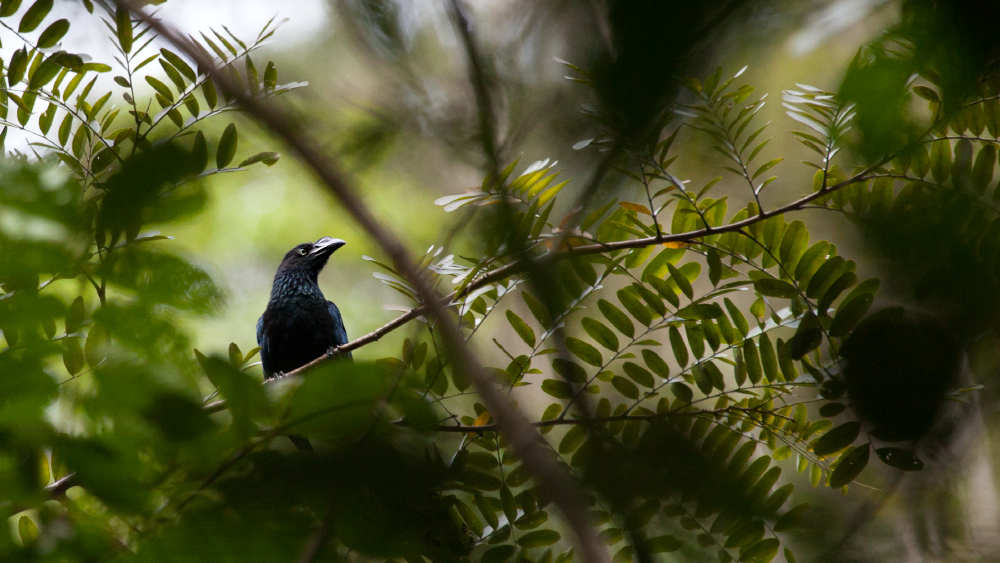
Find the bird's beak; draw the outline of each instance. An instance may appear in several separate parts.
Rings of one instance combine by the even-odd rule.
[[[324,254],[328,255],[333,253],[333,252],[346,244],[346,242],[342,240],[329,237],[323,237],[314,243],[312,249],[309,254],[314,255]]]

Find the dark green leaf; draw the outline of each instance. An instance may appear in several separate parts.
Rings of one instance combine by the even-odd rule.
[[[754,281],[754,289],[762,295],[771,297],[786,298],[790,299],[797,296],[798,292],[792,284],[784,280],[772,278],[763,278]]]
[[[116,10],[115,16],[116,22],[116,33],[123,51],[127,54],[131,53],[133,42],[133,31],[130,13],[126,7],[119,5]]]
[[[8,17],[16,13],[19,8],[21,4],[21,0],[3,0],[0,4],[0,17]]]
[[[581,322],[582,326],[589,336],[602,346],[612,351],[617,351],[619,347],[619,342],[617,336],[607,327],[598,321],[589,317],[584,317]]]
[[[752,546],[742,553],[739,559],[740,563],[768,563],[776,556],[780,546],[780,541],[776,538],[767,538]]]
[[[830,488],[838,488],[848,484],[861,473],[867,464],[869,459],[869,444],[865,444],[857,447],[841,460],[831,476],[830,483]]]
[[[53,6],[53,0],[37,0],[23,15],[18,28],[18,33],[25,33],[33,31],[38,27],[51,10]]]
[[[829,329],[829,335],[832,337],[842,337],[847,335],[861,319],[867,311],[873,302],[874,296],[869,293],[864,293],[853,298],[850,302],[841,305],[840,309],[836,313]]]
[[[547,379],[542,382],[542,390],[546,393],[558,399],[568,399],[572,398],[573,394],[572,390],[566,382],[552,379]]]
[[[598,307],[607,320],[620,332],[630,338],[634,337],[634,325],[627,315],[612,303],[601,298],[598,302]]]
[[[528,533],[517,539],[517,544],[526,549],[529,549],[551,545],[559,541],[561,537],[559,533],[553,530],[537,530]]]
[[[655,352],[649,349],[643,349],[641,353],[646,364],[654,373],[663,378],[668,378],[670,372],[669,367],[663,359]]]
[[[653,554],[672,552],[681,548],[681,542],[671,535],[663,535],[646,540],[644,547],[648,553]]]
[[[884,447],[876,450],[876,453],[882,462],[892,467],[906,471],[918,471],[922,469],[924,465],[920,459],[910,451],[892,447]]]
[[[802,513],[806,511],[809,506],[807,502],[794,507],[780,517],[778,519],[774,527],[774,532],[784,532],[792,529],[797,522]]]
[[[694,295],[693,289],[686,276],[671,264],[668,263],[667,266],[671,276],[671,278],[678,286],[681,290],[689,299],[693,299]]]
[[[856,421],[851,421],[834,428],[816,440],[812,445],[814,452],[817,456],[825,456],[836,452],[850,445],[859,435],[861,428],[861,423]]]
[[[226,128],[220,140],[216,156],[217,167],[221,169],[225,168],[233,159],[236,152],[238,141],[238,136],[235,124],[230,123]]]
[[[639,398],[639,391],[636,385],[631,381],[623,377],[615,375],[612,379],[612,384],[621,394],[630,399],[635,400]]]
[[[671,326],[669,330],[669,337],[674,356],[675,359],[682,368],[686,366],[688,362],[688,353],[686,345],[677,327]]]
[[[245,167],[260,162],[269,167],[277,163],[280,158],[280,153],[271,151],[267,151],[258,153],[243,161],[239,165],[239,167]]]
[[[511,310],[506,310],[506,316],[509,322],[519,336],[529,347],[533,348],[536,342],[536,338],[533,330],[517,315]]]
[[[60,19],[50,25],[43,31],[38,40],[37,46],[41,49],[43,49],[55,46],[66,33],[71,25],[67,19]]]

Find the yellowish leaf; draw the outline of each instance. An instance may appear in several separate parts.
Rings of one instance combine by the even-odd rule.
[[[623,208],[627,210],[648,215],[652,215],[651,211],[646,207],[646,206],[629,202],[620,202],[619,205]]]
[[[671,249],[681,249],[689,246],[689,243],[682,241],[673,241],[669,242],[663,243],[663,247],[664,246]]]

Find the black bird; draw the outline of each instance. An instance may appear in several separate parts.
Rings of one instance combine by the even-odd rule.
[[[325,354],[332,353],[334,348],[349,341],[340,312],[335,304],[325,298],[318,285],[318,275],[334,251],[345,245],[345,241],[328,237],[324,237],[314,243],[302,243],[286,253],[276,273],[267,307],[257,324],[257,341],[261,349],[261,359],[265,377],[270,378],[292,371]]]

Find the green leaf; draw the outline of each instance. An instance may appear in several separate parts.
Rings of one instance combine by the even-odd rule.
[[[95,367],[106,358],[109,343],[107,333],[101,324],[93,324],[89,330],[84,349],[85,358],[87,362],[91,367]]]
[[[693,391],[686,384],[679,382],[671,382],[671,391],[675,398],[683,404],[690,404],[693,399]]]
[[[26,515],[22,515],[18,522],[18,532],[23,546],[27,547],[33,545],[37,540],[39,536],[39,530],[31,518]]]
[[[806,289],[806,294],[808,298],[815,299],[820,298],[828,288],[847,268],[847,263],[841,256],[834,256],[826,260],[812,276]]]
[[[707,395],[713,387],[711,378],[702,364],[694,366],[692,370],[695,382],[702,393]]]
[[[561,536],[557,531],[551,530],[537,530],[528,533],[518,538],[517,542],[522,548],[529,549],[542,547],[554,544],[560,540]]]
[[[598,307],[607,320],[620,332],[630,338],[634,337],[634,325],[625,313],[613,304],[601,298],[598,302]]]
[[[13,88],[24,76],[28,62],[28,56],[26,47],[15,51],[11,58],[7,73],[7,80],[9,87]]]
[[[778,365],[776,353],[774,348],[767,333],[762,333],[758,340],[760,351],[760,357],[764,375],[768,382],[772,383],[778,381]]]
[[[759,294],[771,297],[785,298],[790,299],[796,297],[799,293],[792,284],[784,280],[772,278],[762,278],[754,281],[754,288]]]
[[[686,276],[671,264],[667,263],[667,267],[672,280],[676,283],[681,290],[689,299],[693,299],[694,295],[693,289]]]
[[[839,488],[853,481],[861,472],[865,467],[869,461],[870,449],[868,444],[864,444],[854,449],[845,457],[839,462],[830,479],[830,488]]]
[[[16,13],[19,8],[21,4],[21,0],[3,0],[0,4],[0,17],[8,17]]]
[[[589,317],[584,317],[581,322],[584,329],[594,340],[604,347],[612,351],[617,351],[619,347],[619,342],[617,336],[607,327],[598,321]]]
[[[884,447],[876,450],[876,453],[882,462],[892,467],[906,471],[918,471],[922,469],[924,465],[922,461],[916,455],[909,451],[891,447]]]
[[[175,102],[173,93],[167,85],[154,77],[150,76],[146,76],[145,79],[154,89],[171,103]]]
[[[740,563],[768,563],[776,556],[780,546],[780,541],[776,538],[767,538],[755,544],[742,553],[739,559]]]
[[[732,318],[737,328],[744,337],[749,333],[749,326],[744,315],[729,298],[724,298],[724,302],[727,310]]]
[[[518,335],[529,347],[534,348],[536,342],[536,338],[533,330],[517,315],[512,310],[507,310],[506,315],[507,319]]]
[[[481,563],[502,563],[508,560],[516,553],[517,549],[514,545],[500,545],[495,547],[491,548],[484,552],[481,558]]]
[[[496,513],[492,506],[483,495],[477,492],[474,497],[476,505],[483,517],[492,528],[496,529],[499,523]]]
[[[980,151],[976,158],[971,177],[972,183],[978,192],[983,193],[993,178],[995,166],[997,162],[997,147],[993,144],[986,144]]]
[[[212,80],[206,80],[202,85],[203,94],[210,109],[214,109],[217,104],[217,92]]]
[[[788,268],[795,264],[802,256],[808,246],[809,240],[809,234],[803,222],[799,220],[795,220],[786,229],[782,237],[778,252],[780,262]]]
[[[29,84],[29,89],[33,90],[37,90],[43,87],[51,81],[58,75],[62,68],[55,60],[55,56],[53,55],[42,62],[32,75]]]
[[[859,435],[861,428],[861,423],[857,421],[852,421],[843,424],[829,431],[812,443],[812,447],[816,456],[825,456],[836,452],[850,445]]]
[[[636,320],[648,327],[652,322],[652,315],[648,308],[643,304],[639,300],[636,296],[627,289],[622,289],[617,292],[618,298],[622,304]]]
[[[746,367],[750,381],[755,385],[760,382],[763,376],[761,365],[759,352],[753,340],[748,339],[743,342],[743,354]]]
[[[532,314],[543,328],[548,329],[551,327],[551,319],[546,307],[531,294],[522,290],[521,295]]]
[[[460,500],[456,500],[455,503],[456,508],[462,518],[473,532],[476,536],[481,536],[484,528],[482,522],[471,508],[464,502]]]
[[[670,372],[669,367],[663,359],[655,352],[649,349],[643,349],[641,353],[646,364],[655,374],[665,379],[669,377]]]
[[[677,327],[671,326],[669,330],[669,337],[675,360],[676,360],[683,369],[687,364],[689,359],[688,354],[687,347]]]
[[[559,454],[568,455],[572,453],[581,445],[588,435],[588,429],[583,425],[577,425],[570,428],[564,436],[558,447]]]
[[[516,499],[510,490],[506,485],[502,485],[500,489],[500,497],[503,511],[509,522],[516,521],[518,510]]]
[[[67,312],[65,322],[66,334],[71,334],[75,333],[80,329],[85,318],[85,304],[82,296],[78,296],[71,304]]]
[[[663,535],[646,540],[644,547],[647,552],[651,554],[663,553],[677,551],[682,546],[681,542],[671,535]]]
[[[18,28],[18,33],[25,33],[33,31],[38,27],[51,10],[53,6],[53,0],[37,0],[23,15]]]
[[[639,391],[636,385],[631,381],[623,377],[615,375],[612,379],[612,384],[621,394],[630,399],[637,400],[639,396]]]
[[[119,5],[116,10],[115,16],[116,22],[116,33],[122,50],[127,54],[131,52],[133,44],[133,31],[130,13],[124,6]]]
[[[861,319],[870,307],[874,299],[874,295],[869,293],[865,293],[857,296],[847,303],[841,305],[840,309],[836,312],[834,319],[829,328],[829,335],[832,337],[842,337],[847,335],[850,331]]]
[[[191,82],[195,82],[197,78],[196,74],[186,62],[180,57],[178,55],[164,48],[160,50],[160,54],[172,65],[177,69]]]
[[[192,147],[192,162],[193,168],[197,173],[201,173],[206,169],[208,162],[208,151],[207,142],[204,133],[200,130],[196,132],[194,141]]]
[[[923,86],[913,86],[913,92],[920,97],[931,102],[940,103],[940,99],[937,93],[933,90],[927,87]]]
[[[216,156],[217,169],[224,169],[234,158],[238,142],[238,136],[235,124],[231,122],[226,128],[220,140]]]
[[[778,519],[774,527],[774,532],[784,532],[793,528],[802,514],[804,512],[808,509],[809,505],[807,502],[794,507],[780,517]]]
[[[277,85],[278,76],[275,64],[273,61],[269,61],[265,69],[263,82],[264,84],[265,92],[270,92],[274,90]]]
[[[752,180],[755,179],[772,168],[783,160],[783,158],[776,158],[761,165],[754,173],[751,178]]]
[[[758,520],[748,522],[736,528],[729,536],[726,540],[724,547],[729,549],[736,548],[740,548],[751,545],[759,541],[764,537],[765,531],[764,523]]]
[[[245,167],[260,162],[264,163],[268,167],[273,166],[280,158],[280,153],[269,151],[258,153],[240,163],[239,167]]]
[[[573,397],[573,392],[569,384],[564,381],[562,381],[551,379],[547,379],[542,382],[542,391],[558,399],[569,399]]]
[[[70,27],[70,22],[66,19],[60,19],[50,25],[43,31],[38,40],[37,44],[38,48],[43,49],[52,47],[56,45],[62,37],[66,34]]]
[[[625,362],[623,365],[623,370],[628,377],[640,385],[649,388],[653,388],[655,384],[655,380],[652,374],[644,368],[632,362]]]
[[[552,361],[553,370],[565,380],[569,382],[581,384],[586,383],[588,379],[587,373],[585,369],[577,363],[560,358],[557,358]]]
[[[717,286],[722,277],[722,266],[721,257],[717,249],[710,247],[707,252],[706,258],[709,269],[709,278],[713,286]]]
[[[931,158],[931,172],[934,179],[939,183],[945,182],[951,176],[952,163],[951,156],[952,152],[950,142],[946,139],[931,142],[930,160]]]
[[[656,290],[658,294],[669,302],[675,307],[679,307],[680,303],[677,294],[669,282],[655,276],[646,276],[644,279],[645,283],[649,284]]]
[[[568,350],[584,362],[600,368],[603,364],[603,358],[600,352],[592,345],[575,337],[566,337],[566,346]]]

